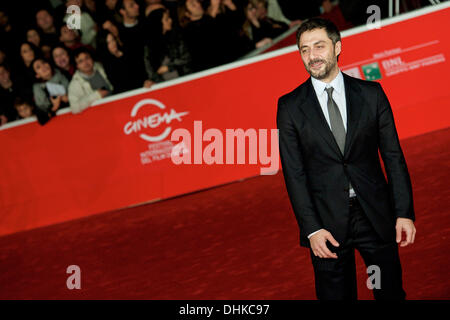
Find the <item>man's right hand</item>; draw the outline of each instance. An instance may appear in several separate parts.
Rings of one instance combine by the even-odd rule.
[[[329,250],[326,244],[328,240],[333,246],[338,247],[339,243],[335,240],[331,233],[324,229],[322,229],[310,237],[310,242],[311,248],[315,256],[322,258],[332,258],[337,259],[337,255]]]
[[[102,98],[106,96],[109,92],[108,90],[103,89],[99,89],[98,91],[102,97]]]

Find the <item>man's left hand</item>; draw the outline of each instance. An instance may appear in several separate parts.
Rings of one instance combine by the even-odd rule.
[[[416,229],[412,220],[407,218],[397,218],[396,225],[396,241],[398,244],[399,242],[401,247],[404,247],[410,244],[414,243],[416,233]],[[406,239],[402,241],[402,233],[405,232],[406,234]]]

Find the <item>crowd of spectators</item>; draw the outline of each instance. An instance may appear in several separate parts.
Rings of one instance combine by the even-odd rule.
[[[0,125],[35,115],[41,124],[46,124],[61,108],[70,108],[73,113],[78,113],[89,107],[93,102],[106,96],[142,87],[148,88],[153,84],[234,61],[251,51],[271,43],[276,37],[310,17],[321,15],[327,15],[335,20],[341,30],[358,24],[357,18],[344,18],[343,12],[354,9],[354,1],[307,0],[100,0],[36,0],[27,4],[20,13],[15,15],[7,8],[0,8]],[[66,11],[72,4],[81,8],[79,29],[70,29],[68,21],[72,15]]]

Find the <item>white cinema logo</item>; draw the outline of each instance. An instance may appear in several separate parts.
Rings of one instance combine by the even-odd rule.
[[[177,113],[174,109],[170,109],[170,112],[160,113],[155,113],[149,116],[144,117],[136,120],[127,122],[124,127],[124,133],[128,135],[132,133],[136,133],[144,129],[151,128],[157,128],[164,122],[168,125],[172,120],[176,119],[181,123],[181,117],[186,115],[190,112],[183,112]],[[166,109],[165,105],[159,101],[154,99],[143,99],[137,103],[132,109],[131,113],[131,117],[135,118],[137,114],[141,107],[146,106],[155,106],[162,110]],[[142,139],[151,142],[156,142],[161,141],[168,137],[172,129],[169,125],[160,135],[155,136],[151,136],[144,133],[140,133],[139,136]]]

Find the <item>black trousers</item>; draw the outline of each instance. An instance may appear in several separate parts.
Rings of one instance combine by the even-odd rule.
[[[359,251],[367,267],[372,266],[369,270],[370,281],[375,300],[404,300],[406,295],[402,286],[402,273],[397,244],[395,241],[388,243],[382,241],[365,215],[362,208],[356,198],[351,198],[349,202],[350,213],[347,237],[344,243],[340,243],[340,247],[335,247],[327,242],[328,249],[337,254],[338,259],[316,257],[310,249],[315,278],[316,295],[319,300],[357,300],[357,292],[355,256],[355,248]]]

